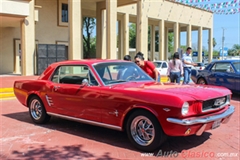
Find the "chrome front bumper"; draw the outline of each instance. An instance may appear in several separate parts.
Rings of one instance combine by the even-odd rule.
[[[200,124],[204,124],[210,122],[217,121],[215,120],[223,119],[233,114],[235,110],[235,107],[234,106],[230,106],[226,111],[220,114],[206,117],[200,117],[181,119],[171,118],[167,118],[167,121],[173,123],[183,125],[189,125]],[[223,123],[227,123],[229,119],[228,117],[227,119],[222,122]]]

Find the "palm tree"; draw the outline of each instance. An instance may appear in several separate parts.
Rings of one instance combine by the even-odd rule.
[[[234,44],[232,48],[233,48],[235,55],[240,55],[240,45],[238,44]]]
[[[212,40],[213,47],[214,49],[217,44],[215,38],[212,39]],[[209,45],[209,41],[208,39],[208,43]]]
[[[234,44],[232,48],[228,51],[229,55],[235,56],[236,55],[240,55],[240,45],[238,44]]]
[[[213,47],[214,49],[217,44],[215,38],[213,38]]]

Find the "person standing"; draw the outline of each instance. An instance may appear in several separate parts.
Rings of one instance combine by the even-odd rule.
[[[131,61],[131,56],[129,55],[125,55],[123,59],[126,61]]]
[[[184,76],[183,84],[188,84],[190,82],[191,72],[191,67],[194,66],[198,65],[194,63],[191,56],[190,55],[192,51],[192,49],[193,48],[189,47],[186,49],[186,53],[184,54],[183,55],[182,60],[183,64]]]
[[[169,61],[168,66],[167,74],[170,79],[171,83],[175,83],[175,82],[179,84],[180,84],[180,79],[182,74],[183,76],[183,67],[182,62],[179,58],[179,53],[177,52],[175,52],[173,56],[173,59]]]
[[[151,77],[157,82],[160,82],[160,75],[157,69],[154,64],[150,61],[144,61],[144,58],[142,53],[140,52],[138,52],[134,58],[135,59],[135,63],[142,69]]]

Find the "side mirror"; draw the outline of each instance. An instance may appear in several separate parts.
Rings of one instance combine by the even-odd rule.
[[[82,85],[85,86],[89,86],[89,83],[87,79],[83,79],[82,81]]]

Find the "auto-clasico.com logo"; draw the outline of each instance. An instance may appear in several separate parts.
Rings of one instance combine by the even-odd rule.
[[[181,152],[170,150],[172,151],[166,151],[160,150],[156,153],[141,153],[141,156],[144,157],[160,157],[177,158],[206,158],[223,157],[238,157],[238,153],[218,153],[211,151],[198,151],[182,150]]]

